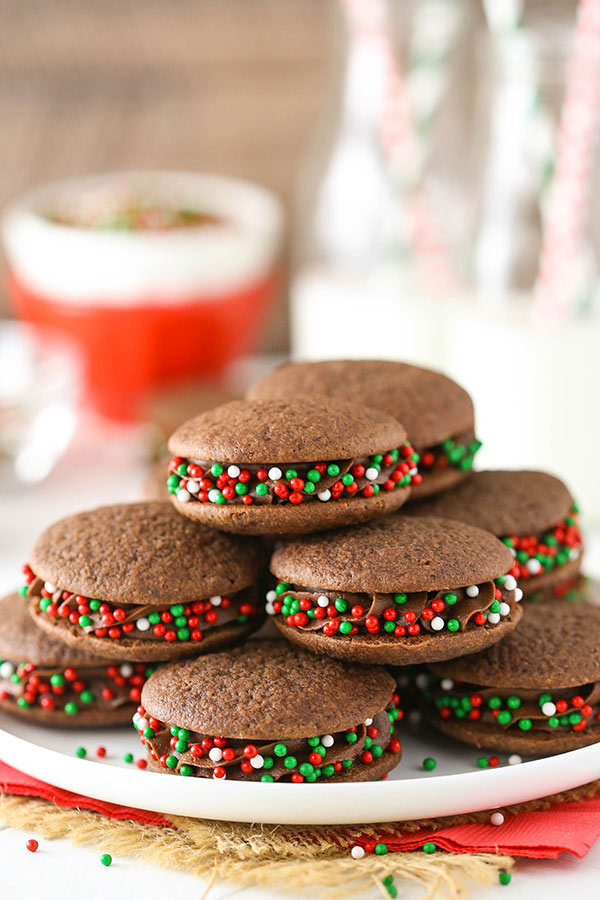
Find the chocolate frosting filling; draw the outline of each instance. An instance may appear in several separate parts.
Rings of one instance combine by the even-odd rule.
[[[151,759],[162,764],[164,768],[178,774],[206,777],[225,777],[236,780],[259,781],[267,774],[269,781],[290,780],[294,774],[300,773],[310,781],[333,775],[353,764],[368,765],[370,761],[389,749],[393,728],[392,719],[398,718],[399,712],[391,702],[386,708],[351,730],[325,735],[318,738],[284,738],[268,741],[255,741],[240,739],[216,739],[224,746],[222,751],[217,750],[215,759],[211,758],[209,749],[201,750],[203,741],[213,743],[215,738],[198,732],[184,731],[186,749],[179,748],[178,727],[153,720],[148,714],[134,716],[134,726],[141,732],[140,740],[147,748]],[[144,731],[152,720],[157,727],[151,737],[144,736]],[[249,759],[244,750],[249,744],[256,753]],[[228,752],[229,759],[222,758],[223,750]],[[400,754],[400,745],[392,751]],[[315,753],[323,758],[315,762]]]

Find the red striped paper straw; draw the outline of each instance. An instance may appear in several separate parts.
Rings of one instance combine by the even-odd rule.
[[[557,145],[557,160],[554,181],[550,192],[537,278],[534,290],[533,307],[535,320],[554,323],[564,319],[573,298],[573,288],[576,283],[578,258],[582,248],[582,238],[588,203],[592,163],[596,143],[600,94],[600,0],[579,0],[573,50],[567,69],[565,98],[561,115]]]

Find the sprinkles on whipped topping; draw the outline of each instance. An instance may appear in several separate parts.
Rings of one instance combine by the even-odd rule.
[[[336,596],[336,592],[300,589],[282,579],[266,596],[266,613],[272,616],[281,615],[288,626],[312,631],[319,630],[326,636],[351,637],[359,632],[375,635],[381,632],[398,637],[414,637],[422,633],[456,632],[470,626],[496,625],[512,611],[511,602],[519,602],[522,594],[513,575],[508,574],[488,583],[450,590],[410,593],[403,592],[387,595],[360,594]]]
[[[401,447],[363,458],[326,462],[261,465],[230,464],[173,457],[169,463],[168,490],[182,503],[193,501],[220,505],[295,504],[317,500],[324,502],[361,496],[366,498],[376,496],[381,490],[390,491],[399,486],[418,485],[422,479],[417,468],[419,456],[408,442]]]

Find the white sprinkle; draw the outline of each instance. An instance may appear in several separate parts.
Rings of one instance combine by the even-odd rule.
[[[548,717],[554,716],[556,712],[556,707],[554,703],[549,700],[542,705],[541,710],[544,715]]]
[[[267,614],[267,615],[272,616],[276,614],[276,612],[273,603],[269,602],[268,601],[265,605],[265,610]]]
[[[259,769],[263,768],[264,764],[264,756],[258,754],[250,759],[251,766],[255,769]]]
[[[275,601],[277,598],[277,594],[275,590],[271,590],[267,592],[266,597],[266,601],[271,603]]]
[[[443,630],[445,623],[443,618],[439,616],[434,616],[430,621],[430,625],[433,631],[439,631]]]
[[[454,687],[454,680],[450,678],[442,678],[440,684],[442,691],[451,691]]]
[[[241,471],[239,467],[235,465],[230,465],[227,470],[227,474],[232,478],[236,478],[240,475],[240,471]]]
[[[119,671],[121,676],[128,678],[132,676],[134,672],[133,666],[129,663],[125,663],[119,666]]]
[[[211,489],[208,494],[208,498],[210,503],[216,503],[221,492],[217,489]]]
[[[421,671],[416,677],[415,681],[417,688],[422,690],[426,688],[429,680],[427,674]]]
[[[535,558],[532,558],[527,561],[526,566],[529,572],[533,575],[539,574],[542,568],[540,561]]]
[[[517,587],[517,581],[513,575],[506,575],[503,583],[503,587],[509,591],[515,590]]]
[[[571,560],[575,560],[579,558],[580,554],[580,549],[575,547],[572,547],[569,553],[569,557]]]
[[[513,754],[508,757],[508,764],[511,765],[517,765],[522,763],[522,759],[520,755],[516,754]]]
[[[409,470],[408,474],[412,476],[418,473],[418,470],[416,466],[412,467],[414,468],[409,469]]]
[[[141,617],[135,621],[136,628],[140,631],[144,632],[150,629],[150,624],[149,620],[145,617]]]
[[[365,856],[365,852],[364,848],[358,845],[354,845],[351,850],[351,854],[352,858],[357,859],[361,859]]]
[[[368,480],[372,481],[376,480],[379,475],[379,471],[374,467],[368,467],[365,472],[365,476]]]
[[[282,477],[282,470],[277,467],[271,467],[268,471],[268,478],[273,481],[279,481]]]
[[[493,625],[498,624],[501,618],[500,614],[498,613],[488,613],[487,619],[488,623],[492,624]]]
[[[319,607],[325,608],[329,605],[330,601],[329,600],[326,596],[322,595],[320,595],[317,599],[317,603]]]
[[[185,489],[179,489],[176,493],[176,497],[179,502],[185,503],[191,501],[191,494]]]
[[[321,737],[321,744],[326,748],[327,748],[331,747],[334,743],[334,739],[332,735],[328,734]]]
[[[136,724],[142,718],[139,712],[137,711],[136,711],[133,716],[132,719],[133,723]]]
[[[512,557],[516,557],[517,553],[516,549],[511,547],[510,549],[509,547],[511,554],[514,556]]]
[[[212,606],[216,606],[217,607],[221,606],[222,602],[222,597],[218,595],[209,598],[209,601]]]
[[[136,723],[136,727],[137,727],[139,731],[143,731],[149,725],[149,721],[146,718],[139,716]]]
[[[213,747],[209,752],[209,758],[214,762],[219,762],[223,759],[223,754],[222,749],[217,747]]]
[[[331,497],[331,493],[330,490],[324,490],[326,491],[322,491],[317,494],[319,500],[323,502],[329,501]]]
[[[479,587],[476,585],[472,585],[467,587],[466,588],[466,592],[467,596],[471,597],[475,597],[479,595]]]
[[[523,596],[523,590],[517,587],[515,590],[515,602],[520,602]]]
[[[409,713],[409,722],[412,724],[419,724],[422,719],[422,713],[418,710],[410,710]]]
[[[509,604],[505,602],[501,602],[499,611],[501,616],[506,616],[510,614],[511,608]]]
[[[187,489],[190,494],[195,494],[199,492],[200,486],[198,481],[192,480],[187,480]]]
[[[4,679],[10,678],[14,674],[15,670],[15,666],[9,661],[4,661],[0,666],[0,677]]]
[[[367,727],[371,725],[373,721],[373,719],[371,718],[367,718],[364,723]]]
[[[54,585],[49,582],[44,582],[44,587],[47,592],[51,594],[55,593],[57,589]]]
[[[491,815],[490,820],[491,824],[495,826],[501,826],[504,822],[504,818],[503,814],[499,812],[496,812]]]
[[[218,776],[213,772],[213,779],[221,780],[225,780],[226,778],[226,771],[224,771],[222,775],[220,777]]]

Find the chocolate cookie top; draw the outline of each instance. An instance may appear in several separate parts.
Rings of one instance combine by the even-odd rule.
[[[469,524],[489,531],[498,536],[535,534],[549,528],[569,515],[574,500],[563,482],[547,473],[532,471],[489,470],[472,473],[457,486],[430,499],[418,503],[411,507],[409,514],[417,516],[438,516],[457,519]]]
[[[256,539],[224,534],[180,516],[168,502],[155,501],[101,507],[62,519],[44,531],[35,544],[29,562],[36,576],[68,591],[103,600],[135,604],[190,603],[205,597],[238,591],[255,582],[262,568],[264,557],[262,546]]]
[[[53,639],[35,625],[27,609],[27,601],[16,592],[0,599],[0,659],[15,662],[30,662],[37,666],[47,666],[61,668],[69,666],[87,666],[110,665],[113,664],[98,657],[92,656],[76,648],[71,648],[59,641]]]
[[[230,463],[249,463],[308,462],[325,459],[342,459],[363,456],[401,446],[406,441],[406,433],[402,425],[384,413],[359,406],[351,402],[304,398],[289,400],[257,400],[235,401],[206,412],[185,423],[176,430],[169,440],[169,449],[173,454],[203,460]]]
[[[600,607],[589,603],[564,600],[553,600],[538,604],[524,604],[523,616],[518,628],[504,640],[480,653],[431,666],[433,673],[470,683],[498,688],[550,689],[575,686],[600,681]]]
[[[436,518],[411,519],[398,515],[391,515],[363,526],[290,541],[274,552],[270,568],[274,575],[288,582],[309,587],[357,592],[427,591],[483,583],[506,573],[512,566],[513,558],[508,548],[490,533],[459,522]]]
[[[304,737],[339,731],[354,726],[383,709],[389,701],[394,688],[394,680],[382,667],[351,665],[313,655],[284,641],[266,639],[249,642],[228,652],[211,654],[198,659],[162,667],[147,681],[142,693],[142,704],[150,715],[164,722],[173,723],[196,732],[248,739],[273,739]]]
[[[335,401],[357,402],[382,411],[402,422],[414,447],[423,447],[439,443],[448,437],[470,431],[474,425],[473,403],[467,392],[452,380],[438,372],[402,363],[378,360],[334,360],[318,362],[288,363],[276,368],[248,391],[250,399],[265,399],[296,398],[300,393],[313,397],[325,397]]]

